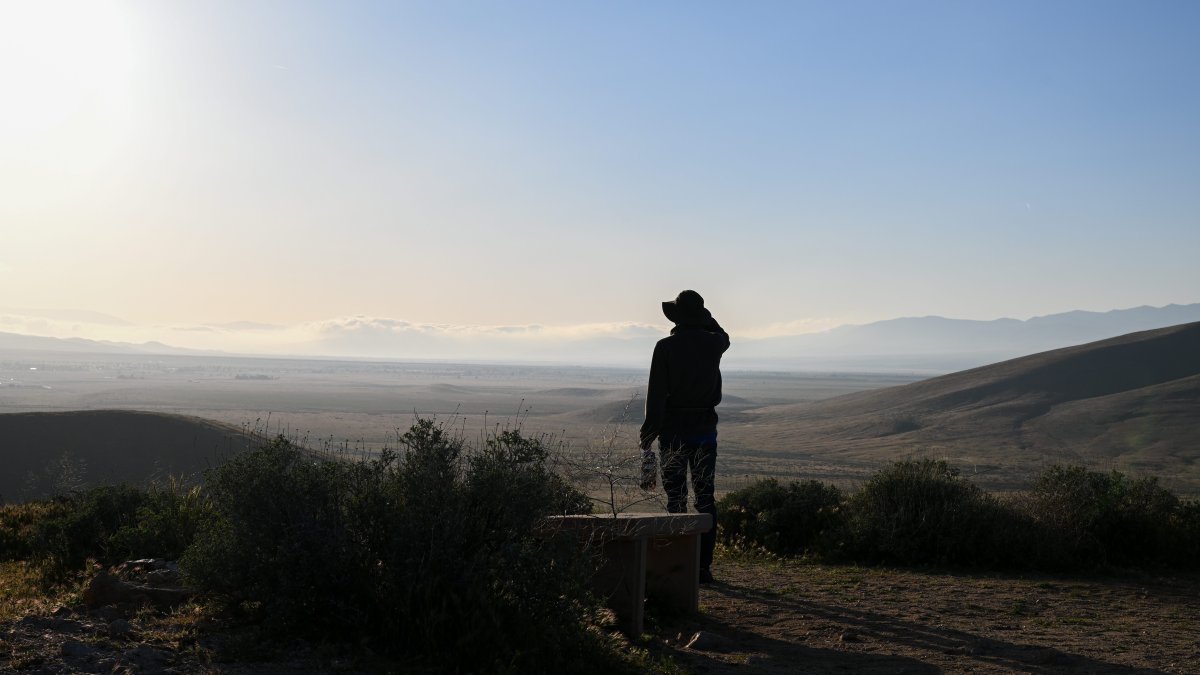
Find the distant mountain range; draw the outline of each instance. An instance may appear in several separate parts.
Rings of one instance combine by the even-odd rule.
[[[953,319],[934,316],[888,320],[862,325],[841,326],[824,332],[739,342],[729,356],[729,360],[762,365],[772,363],[796,366],[818,366],[873,370],[911,369],[946,372],[1141,331],[1200,321],[1200,303],[1186,305],[1148,306],[1104,312],[1073,311],[1021,320],[1005,318],[988,321]]]
[[[734,330],[734,344],[723,361],[728,368],[774,368],[794,370],[848,370],[890,372],[943,373],[1134,332],[1200,321],[1200,303],[1186,305],[1148,306],[1104,312],[1075,311],[1021,320],[1005,318],[988,321],[955,319],[934,316],[892,319],[861,325],[847,325],[819,333],[756,339],[739,339]],[[657,335],[647,334],[632,337],[597,336],[553,342],[539,341],[527,345],[507,339],[503,344],[482,342],[472,346],[453,344],[446,336],[413,332],[390,336],[386,342],[371,342],[367,353],[388,354],[397,359],[437,358],[503,362],[553,362],[645,366]],[[180,348],[157,342],[134,344],[73,338],[63,339],[0,332],[0,350],[121,354],[222,355],[217,351]],[[351,355],[357,352],[353,344],[315,343],[308,349],[292,348],[313,356]]]
[[[211,355],[221,353],[217,352],[176,347],[154,341],[137,344],[131,343],[92,340],[81,338],[61,338],[25,335],[5,332],[0,332],[0,350],[28,351],[62,353],[109,354]]]
[[[761,408],[725,416],[735,430],[725,435],[730,442],[749,447],[786,449],[787,454],[815,461],[888,461],[910,456],[930,456],[1008,474],[1032,473],[1050,463],[1082,464],[1099,470],[1116,469],[1160,476],[1187,487],[1189,492],[1200,490],[1200,321],[1041,353],[900,386],[841,396],[812,403]]]

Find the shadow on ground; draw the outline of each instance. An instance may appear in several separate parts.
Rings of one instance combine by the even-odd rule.
[[[715,616],[709,612],[697,617],[668,617],[660,623],[660,635],[681,637],[665,645],[672,657],[690,673],[826,673],[843,672],[866,673],[1018,672],[1045,675],[1060,673],[1107,673],[1131,675],[1154,675],[1165,671],[1120,665],[1064,652],[1055,648],[999,640],[956,629],[934,626],[848,607],[777,595],[737,584],[716,583],[710,591],[745,604],[746,611],[757,616],[756,624],[771,624],[767,635],[747,629],[742,617]],[[699,630],[715,636],[719,650],[703,651],[684,647],[688,637]]]

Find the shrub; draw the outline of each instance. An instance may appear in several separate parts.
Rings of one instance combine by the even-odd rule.
[[[142,504],[136,509],[133,523],[120,528],[108,539],[107,548],[112,554],[121,559],[154,557],[178,560],[193,541],[201,525],[211,516],[211,506],[203,489],[197,485],[188,485],[179,478],[170,478],[165,483],[154,485],[145,490]]]
[[[745,544],[762,547],[772,552],[784,555],[800,555],[818,550],[823,542],[823,538],[838,523],[842,493],[837,487],[812,480],[791,483],[785,487],[774,479],[767,479],[728,494],[719,502],[718,509],[721,515],[719,529],[720,540],[727,545]]]
[[[1131,478],[1118,472],[1098,473],[1079,467],[1053,466],[1042,473],[1027,494],[996,498],[963,479],[944,462],[925,460],[898,462],[878,473],[844,501],[834,487],[811,481],[783,486],[769,479],[728,495],[721,501],[721,540],[726,544],[760,547],[778,555],[808,554],[829,561],[847,560],[905,565],[948,564],[976,567],[1070,570],[1107,566],[1196,568],[1200,559],[1200,502],[1181,502],[1153,478]]]
[[[979,488],[963,479],[944,461],[910,460],[895,463],[872,477],[847,503],[846,519],[835,556],[865,561],[898,564],[986,564],[997,555],[991,534],[1003,516],[998,502]]]
[[[1054,465],[1043,472],[1030,492],[1025,506],[1030,516],[1044,528],[1046,534],[1040,556],[1044,565],[1062,567],[1087,567],[1104,564],[1131,565],[1183,562],[1176,552],[1195,540],[1187,530],[1193,519],[1174,495],[1159,485],[1154,477],[1133,479],[1119,472],[1103,473],[1088,471],[1082,467]]]
[[[200,587],[259,613],[270,629],[326,637],[371,638],[377,648],[414,657],[453,671],[550,671],[581,663],[602,670],[612,667],[584,624],[594,604],[586,588],[593,567],[574,541],[557,538],[542,526],[547,515],[587,510],[587,499],[547,468],[547,452],[541,441],[513,432],[496,433],[475,450],[431,420],[420,420],[400,438],[399,452],[385,452],[377,461],[353,463],[315,458],[282,438],[233,459],[207,476],[214,512],[182,559],[184,572]]]
[[[903,414],[899,413],[889,413],[884,415],[883,419],[881,436],[900,434],[918,430],[924,426],[921,419],[914,414],[910,413]]]
[[[67,498],[6,505],[0,506],[0,562],[23,560],[33,561],[41,558],[42,550],[38,543],[41,538],[39,531],[45,521],[63,517],[70,508]]]
[[[83,568],[89,557],[108,562],[115,562],[120,553],[112,544],[112,537],[122,529],[136,524],[137,511],[146,501],[146,492],[128,485],[116,485],[96,488],[56,500],[61,506],[36,524],[30,533],[29,542],[30,556],[40,567],[46,581],[60,581]]]
[[[198,488],[185,489],[180,481],[174,480],[165,485],[144,489],[128,485],[103,486],[50,500],[4,507],[0,521],[0,551],[6,560],[29,560],[36,564],[45,583],[59,582],[80,571],[89,559],[111,564],[128,558],[151,557],[177,558],[191,541],[203,515],[203,500]]]
[[[1200,565],[1200,501],[1187,501],[1179,504],[1170,521],[1170,530],[1175,541],[1169,559],[1174,566],[1196,569]]]

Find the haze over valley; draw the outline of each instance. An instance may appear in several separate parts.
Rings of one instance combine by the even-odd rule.
[[[646,368],[551,364],[507,364],[244,357],[188,354],[138,354],[129,346],[111,345],[108,354],[65,351],[90,344],[59,341],[52,350],[0,349],[0,420],[11,467],[0,493],[9,498],[43,489],[65,456],[85,468],[89,481],[118,476],[138,480],[175,473],[194,474],[264,436],[283,434],[315,449],[365,458],[392,444],[417,415],[435,418],[470,436],[513,426],[553,436],[568,454],[602,451],[627,458],[636,456],[636,431],[642,420]],[[818,370],[725,368],[718,468],[722,490],[731,490],[765,476],[855,482],[898,458],[922,457],[946,459],[992,489],[1019,489],[1050,462],[1158,476],[1182,493],[1200,492],[1195,381],[1200,375],[1200,324],[1192,323],[1054,350],[940,377],[919,369],[870,372],[860,368]],[[942,342],[961,336],[960,322],[932,321],[934,327],[952,326]],[[913,320],[860,328],[884,333],[897,323],[911,333]],[[989,325],[1012,330],[1011,321],[972,327],[974,341]],[[1130,313],[1115,312],[1102,315],[1066,315],[1078,319],[1122,317]],[[116,411],[143,411],[154,415],[132,416]],[[1176,316],[1179,308],[1166,308],[1162,316]],[[1138,309],[1140,322],[1153,312]]]
[[[219,326],[161,329],[163,336],[175,335],[183,343],[154,341],[135,343],[89,338],[103,333],[102,325],[130,326],[129,322],[95,313],[0,310],[0,328],[10,326],[43,333],[0,332],[0,350],[126,354],[243,356],[247,336],[256,336],[260,343],[248,350],[261,356],[450,361],[495,363],[518,362],[642,368],[655,341],[667,333],[667,325],[589,325],[553,328],[544,326],[466,327],[419,325],[400,320],[360,317],[322,322],[320,329],[266,325],[245,321]],[[726,367],[796,371],[825,370],[943,373],[1015,357],[1134,332],[1200,320],[1200,303],[1184,305],[1146,306],[1102,312],[1074,311],[1021,320],[1006,318],[983,321],[930,316],[889,319],[861,325],[842,325],[813,332],[759,337],[739,335],[740,327],[732,327],[735,347],[725,358]],[[223,335],[225,342],[188,341],[193,334]]]

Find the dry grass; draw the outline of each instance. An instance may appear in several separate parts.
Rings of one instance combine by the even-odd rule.
[[[0,562],[0,622],[8,621],[33,612],[43,611],[67,597],[48,593],[40,585],[38,572],[23,560],[16,562]]]

